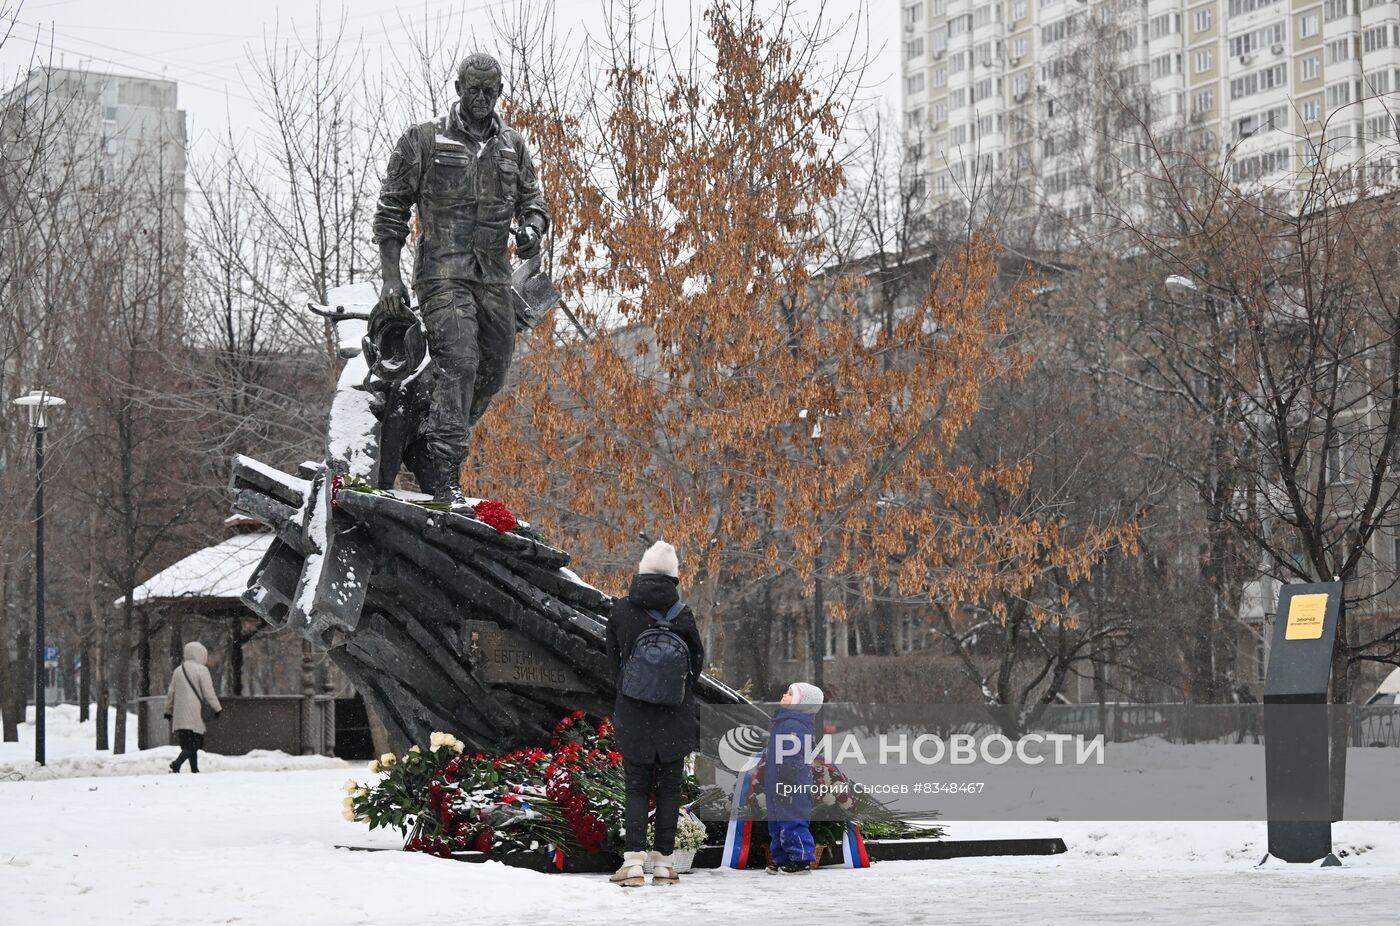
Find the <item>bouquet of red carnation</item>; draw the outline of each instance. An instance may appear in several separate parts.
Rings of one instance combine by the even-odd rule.
[[[548,750],[532,746],[501,754],[464,754],[462,741],[445,733],[434,733],[428,752],[415,748],[401,758],[385,755],[370,770],[388,776],[371,786],[348,781],[345,816],[376,826],[394,826],[406,835],[406,850],[447,856],[455,849],[495,853],[537,852],[550,844],[567,852],[592,853],[621,845],[625,789],[621,755],[613,749],[613,727],[606,717],[594,727],[582,710],[573,712],[554,726],[555,741]],[[687,778],[685,798],[692,799],[700,794],[694,781]]]
[[[473,512],[479,520],[495,529],[499,533],[506,533],[514,530],[518,527],[518,523],[512,512],[502,503],[496,500],[482,500],[473,507]]]

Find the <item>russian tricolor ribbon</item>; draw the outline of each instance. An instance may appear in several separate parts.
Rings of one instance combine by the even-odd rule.
[[[868,868],[870,864],[868,853],[858,823],[851,821],[847,826],[843,839],[843,867],[850,868]]]
[[[743,870],[747,868],[753,825],[752,820],[747,818],[747,806],[753,784],[757,776],[757,768],[738,773],[733,796],[730,819],[728,824],[722,858],[722,867]]]

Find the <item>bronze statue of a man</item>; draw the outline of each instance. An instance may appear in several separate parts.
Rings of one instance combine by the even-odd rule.
[[[408,295],[401,277],[400,256],[409,232],[410,210],[416,205],[420,232],[412,287],[427,331],[432,373],[428,410],[415,445],[404,457],[418,476],[421,489],[449,502],[460,498],[460,469],[467,455],[469,434],[505,381],[514,348],[516,321],[510,290],[509,236],[515,231],[517,255],[525,260],[537,255],[551,219],[523,136],[504,126],[495,109],[504,81],[497,60],[478,52],[462,61],[454,85],[460,99],[444,117],[409,128],[399,139],[389,161],[374,220],[373,234],[380,253],[382,276],[381,304],[407,311]]]

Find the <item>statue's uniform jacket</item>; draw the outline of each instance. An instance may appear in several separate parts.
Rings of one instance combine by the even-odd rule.
[[[509,290],[511,271],[508,246],[512,224],[532,227],[542,235],[548,230],[550,219],[525,139],[493,116],[483,137],[472,137],[455,106],[447,116],[409,128],[397,142],[383,182],[373,227],[375,243],[407,240],[411,207],[417,207],[420,230],[414,273],[414,291],[426,326],[434,370],[430,410],[421,430],[427,453],[434,458],[432,482],[456,484],[456,472],[466,456],[469,432],[504,383],[514,348],[515,317]],[[441,485],[424,485],[423,489],[435,492]]]

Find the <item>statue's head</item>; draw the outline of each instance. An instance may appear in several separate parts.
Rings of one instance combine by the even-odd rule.
[[[494,57],[481,53],[474,53],[466,58],[459,66],[455,87],[465,113],[477,120],[484,120],[490,117],[502,92],[503,80],[501,67]]]

